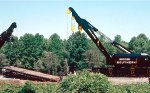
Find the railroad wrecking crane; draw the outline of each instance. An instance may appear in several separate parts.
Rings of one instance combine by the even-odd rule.
[[[11,37],[12,33],[15,27],[16,29],[17,27],[17,26],[15,22],[13,22],[7,30],[2,33],[1,32],[0,39],[0,48],[3,46],[6,41],[9,41],[7,42],[11,41],[12,38]]]
[[[94,68],[93,66],[92,71],[95,72],[100,72],[106,75],[111,76],[117,76],[138,77],[149,77],[150,75],[150,55],[143,53],[138,54],[131,51],[122,45],[118,43],[115,41],[113,41],[108,37],[92,25],[86,20],[80,17],[75,11],[72,7],[69,7],[67,11],[68,15],[70,13],[72,13],[72,17],[75,19],[78,24],[78,30],[81,31],[83,29],[88,35],[91,39],[96,45],[101,52],[102,52],[106,59],[107,68]],[[99,39],[98,40],[97,34],[99,34],[101,36],[106,37],[104,38],[108,41],[114,46],[118,48],[124,52],[122,53],[110,55],[103,45]]]

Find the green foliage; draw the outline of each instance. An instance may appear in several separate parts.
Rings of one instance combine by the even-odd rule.
[[[126,48],[128,48],[128,43],[124,41],[122,41],[122,39],[120,35],[116,35],[114,41],[115,41],[120,44],[124,46]],[[115,53],[125,53],[123,51],[118,48],[115,48],[116,52],[115,50]]]
[[[113,44],[108,43],[104,43],[104,45],[109,54],[112,55],[116,53],[117,51],[117,49],[113,46],[111,45]]]
[[[77,74],[75,75],[68,76],[61,82],[60,86],[60,90],[64,93],[107,93],[109,89],[111,86],[106,77],[107,76],[105,76],[101,74],[95,73],[91,73],[87,71],[80,71],[82,72],[77,72]]]
[[[64,66],[64,62],[65,58],[69,57],[68,56],[68,53],[65,49],[65,44],[66,42],[62,40],[61,39],[59,35],[55,33],[53,34],[52,34],[48,40],[48,50],[46,51],[54,53],[55,55],[59,60],[58,64],[59,63],[60,63],[58,67],[60,69],[61,69],[63,72],[65,67]]]
[[[5,55],[1,53],[0,56],[0,67],[6,66],[9,65],[9,61],[7,60]]]
[[[10,88],[7,89],[3,92],[8,93],[14,93],[14,90]]]
[[[129,44],[129,48],[132,50],[134,50],[134,52],[139,53],[148,53],[149,44],[148,39],[149,38],[145,36],[147,35],[141,34],[136,37],[134,37],[130,40]]]
[[[21,89],[23,92],[23,87],[25,91],[25,89],[29,89],[35,91],[35,93],[89,93],[85,91],[82,91],[80,92],[75,89],[74,90],[76,91],[69,91],[70,87],[73,87],[73,84],[78,83],[79,83],[78,80],[73,80],[76,79],[73,76],[67,77],[67,80],[71,80],[66,82],[70,82],[69,90],[67,87],[61,88],[62,84],[63,83],[59,84],[44,83],[34,84],[30,82],[24,84],[26,85],[17,85],[13,84],[15,85],[5,84],[0,84],[0,93],[16,93],[21,92]],[[114,85],[109,87],[108,93],[149,93],[150,89],[150,84],[146,83],[141,83],[143,84],[138,84],[122,85]],[[99,92],[96,88],[97,84],[92,83],[92,88],[95,87],[93,91],[97,91],[95,92],[93,93],[101,93],[103,92]],[[87,81],[86,86],[87,88],[89,84],[89,83]],[[81,87],[84,87],[82,89],[84,88],[85,90],[85,86],[82,86],[85,84],[82,84]],[[83,82],[84,78],[83,76],[82,81],[80,77],[80,80]],[[68,86],[69,83],[67,83],[67,84],[63,86],[67,86],[66,85]],[[92,81],[94,81],[98,80],[97,78]],[[66,89],[65,92],[61,90],[64,90],[64,88]],[[73,82],[71,84],[71,81],[75,81]],[[90,87],[88,90],[91,89]],[[88,80],[87,77],[86,80]],[[105,88],[104,90],[106,90]],[[92,93],[91,91],[90,93]],[[68,79],[69,78],[71,79]]]
[[[41,35],[37,34],[34,36],[31,34],[25,34],[22,38],[21,36],[19,41],[20,43],[20,53],[19,58],[22,63],[22,65],[26,68],[30,68],[30,69],[34,67],[34,62],[35,62],[41,57],[43,52],[45,48],[44,37]]]
[[[114,41],[117,41],[115,42],[121,43],[122,40],[120,35],[116,35]]]
[[[113,93],[149,93],[150,91],[150,84],[146,83],[141,83],[143,84],[137,84],[123,85],[114,85],[112,90],[108,92]]]
[[[68,63],[66,58],[62,64],[63,64],[62,72],[63,71],[66,76],[69,72],[69,68]]]
[[[14,65],[16,61],[19,56],[19,43],[18,38],[19,37],[13,36],[13,42],[7,42],[2,49],[2,54],[3,52],[6,56],[9,62],[9,65]]]
[[[2,49],[1,48],[0,61],[0,65],[1,67],[7,65],[15,65],[21,67],[36,69],[37,71],[41,71],[46,72],[52,74],[57,74],[58,76],[58,72],[63,69],[63,70],[66,74],[68,71],[68,65],[70,66],[74,66],[78,69],[77,70],[85,68],[87,68],[87,66],[86,62],[88,62],[88,67],[95,66],[103,66],[105,58],[95,45],[91,40],[87,39],[86,35],[78,32],[77,33],[73,33],[69,38],[68,40],[61,40],[59,36],[57,34],[53,34],[49,39],[45,39],[43,36],[38,34],[34,35],[30,34],[26,34],[19,39],[16,37],[14,37],[14,42],[12,43],[6,43]],[[96,74],[83,71],[85,72],[79,72],[75,75],[68,76],[64,79],[60,85],[56,84],[36,84],[38,85],[27,83],[24,86],[0,84],[0,93],[17,93],[23,91],[30,90],[37,93],[65,93],[80,93],[78,92],[85,93],[107,93],[105,92],[112,93],[149,93],[150,89],[150,85],[147,83],[143,84],[121,85],[110,85],[105,76],[97,73]],[[143,52],[150,53],[150,39],[143,34],[141,34],[136,37],[133,37],[129,43],[129,44],[126,42],[121,40],[121,36],[119,35],[115,36],[115,40],[125,46],[130,48],[131,50],[135,50],[135,52],[139,53]],[[107,50],[110,54],[118,53],[121,52],[115,49],[117,48],[112,47],[112,45],[105,43],[104,39],[102,38],[102,43],[103,43]]]
[[[88,61],[88,66],[89,68],[94,67],[100,67],[106,64],[104,62],[105,58],[104,55],[101,53],[92,40],[88,40],[88,45],[89,49],[84,53],[87,63]]]
[[[45,52],[43,53],[43,57],[42,57],[34,64],[34,68],[37,70],[41,71],[51,74],[55,75],[53,74],[58,74],[59,70],[60,72],[59,66],[60,68],[60,64],[58,59],[55,54],[54,54],[51,52]]]
[[[19,93],[35,93],[35,90],[33,86],[30,82],[26,82],[24,86],[22,88]]]
[[[63,49],[64,48],[63,43],[61,39],[58,35],[58,34],[55,33],[51,35],[49,39],[49,45],[48,50],[58,55],[59,55],[60,51],[61,53]]]
[[[83,55],[88,48],[88,41],[86,35],[84,33],[76,32],[77,33],[73,33],[69,38],[66,45],[66,49],[69,53],[69,59],[68,57],[69,65],[69,66],[73,67],[77,69],[82,69],[87,67],[84,62],[85,56]]]
[[[4,84],[0,84],[0,93],[18,93],[18,92],[21,88],[21,86],[16,85]]]
[[[58,89],[58,85],[57,84],[53,84],[45,83],[34,84],[30,82],[27,82],[23,85],[17,85],[13,84],[15,85],[5,84],[0,84],[0,93],[57,93],[56,90]]]
[[[34,63],[34,69],[37,71],[43,71],[45,69],[43,64],[44,64],[42,60],[40,58],[38,61]]]
[[[38,71],[46,71],[46,72],[55,74],[60,71],[60,70],[65,72],[66,74],[68,71],[68,66],[75,68],[76,70],[80,70],[86,68],[90,68],[94,66],[98,67],[103,66],[105,66],[105,57],[98,49],[95,44],[91,40],[87,38],[86,34],[78,32],[76,32],[71,35],[68,40],[62,40],[59,35],[55,33],[51,35],[49,39],[45,39],[44,36],[38,34],[34,35],[30,34],[26,34],[19,38],[15,36],[12,37],[14,38],[13,42],[9,42],[4,44],[0,51],[0,65],[1,67],[7,65],[12,65],[20,67],[32,69],[36,69]],[[116,35],[114,40],[126,47],[127,47],[131,50],[132,50],[136,53],[142,53],[140,52],[149,53],[150,55],[150,41],[148,37],[144,34],[139,34],[137,37],[133,37],[130,41],[129,43],[122,41],[121,37],[120,35]],[[112,55],[116,53],[122,53],[121,51],[114,47],[109,43],[106,42],[104,37],[100,37],[100,39],[102,43],[108,52]],[[47,55],[47,58],[43,52],[45,51],[48,52],[51,52],[54,56],[53,60],[55,59],[55,63],[54,61],[50,62]],[[48,64],[50,65],[45,66],[43,65]],[[64,60],[68,60],[65,63]],[[52,68],[51,65],[55,65]]]
[[[150,46],[148,48],[148,52],[150,55]],[[150,45],[150,40],[149,39],[148,45]]]
[[[58,85],[56,84],[47,84],[49,83],[46,84],[42,83],[44,84],[40,84],[34,85],[35,91],[37,93],[58,93],[60,92],[56,92],[58,88]]]
[[[26,68],[31,68],[29,69],[33,68],[34,62],[35,62],[42,56],[43,50],[46,50],[46,44],[45,40],[43,36],[38,34],[34,35],[30,34],[26,34],[23,36],[19,38],[21,39],[16,38],[18,37],[13,37],[14,39],[13,38],[13,43],[10,42],[4,45],[5,46],[1,49],[2,53],[4,53],[9,61],[10,61],[10,65],[13,65]]]

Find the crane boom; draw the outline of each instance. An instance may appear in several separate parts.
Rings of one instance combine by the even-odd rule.
[[[105,55],[107,61],[108,63],[111,58],[111,56],[104,47],[94,32],[97,32],[99,30],[96,28],[87,21],[84,19],[80,18],[73,8],[69,7],[69,9],[72,13],[72,15],[75,19],[79,26],[81,26],[88,35],[96,45],[101,52]]]
[[[3,46],[6,41],[10,41],[13,30],[13,29],[17,27],[16,23],[14,21],[7,30],[3,32],[0,36],[0,48]]]
[[[125,53],[127,53],[131,54],[133,52],[131,51],[122,45],[117,42],[112,40],[103,33],[93,26],[87,21],[84,19],[80,18],[76,12],[75,12],[73,8],[70,7],[69,9],[72,13],[72,15],[75,19],[79,25],[80,27],[81,25],[86,32],[85,28],[86,29],[88,29],[92,31],[93,32],[95,32],[99,35],[104,37],[106,41],[110,42],[111,44],[119,49]],[[106,55],[108,56],[107,53]]]

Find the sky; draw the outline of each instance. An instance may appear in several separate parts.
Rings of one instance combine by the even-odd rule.
[[[147,34],[145,35],[150,38],[150,1],[146,0],[0,0],[0,34],[4,31],[9,27],[12,22],[16,22],[17,24],[17,30],[16,28],[13,34],[14,35],[19,37],[22,36],[26,33],[36,34],[37,33],[38,33],[45,36],[43,37],[49,38],[53,33],[57,33],[62,39],[67,39],[72,33],[70,23],[71,25],[71,15],[66,14],[66,9],[67,11],[68,7],[73,7],[80,17],[85,19],[102,32],[107,36],[111,38],[112,39],[114,39],[114,36],[118,34],[122,36],[122,40],[129,42],[132,37],[138,35],[141,33]],[[75,26],[77,32],[77,23]]]

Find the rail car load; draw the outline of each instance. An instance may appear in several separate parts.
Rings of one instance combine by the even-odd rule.
[[[0,49],[4,44],[4,43],[8,41],[8,42],[11,41],[12,37],[11,36],[14,29],[15,28],[17,27],[16,23],[14,21],[7,30],[1,33],[0,38]]]
[[[78,24],[78,30],[81,31],[83,29],[88,35],[91,39],[96,45],[101,52],[102,52],[106,59],[106,61],[107,67],[103,68],[102,67],[94,68],[93,66],[92,71],[95,72],[99,72],[104,74],[108,76],[118,76],[137,77],[149,77],[150,75],[150,55],[146,54],[147,53],[142,53],[138,54],[131,51],[122,45],[118,43],[115,41],[113,41],[108,37],[96,28],[86,20],[81,18],[75,11],[72,7],[69,7],[67,11],[68,13],[68,14],[72,12],[72,16],[76,21]],[[122,53],[121,53],[110,55],[103,45],[101,41],[98,39],[97,34],[104,37],[106,41],[108,41],[114,46],[118,48],[124,52]]]

